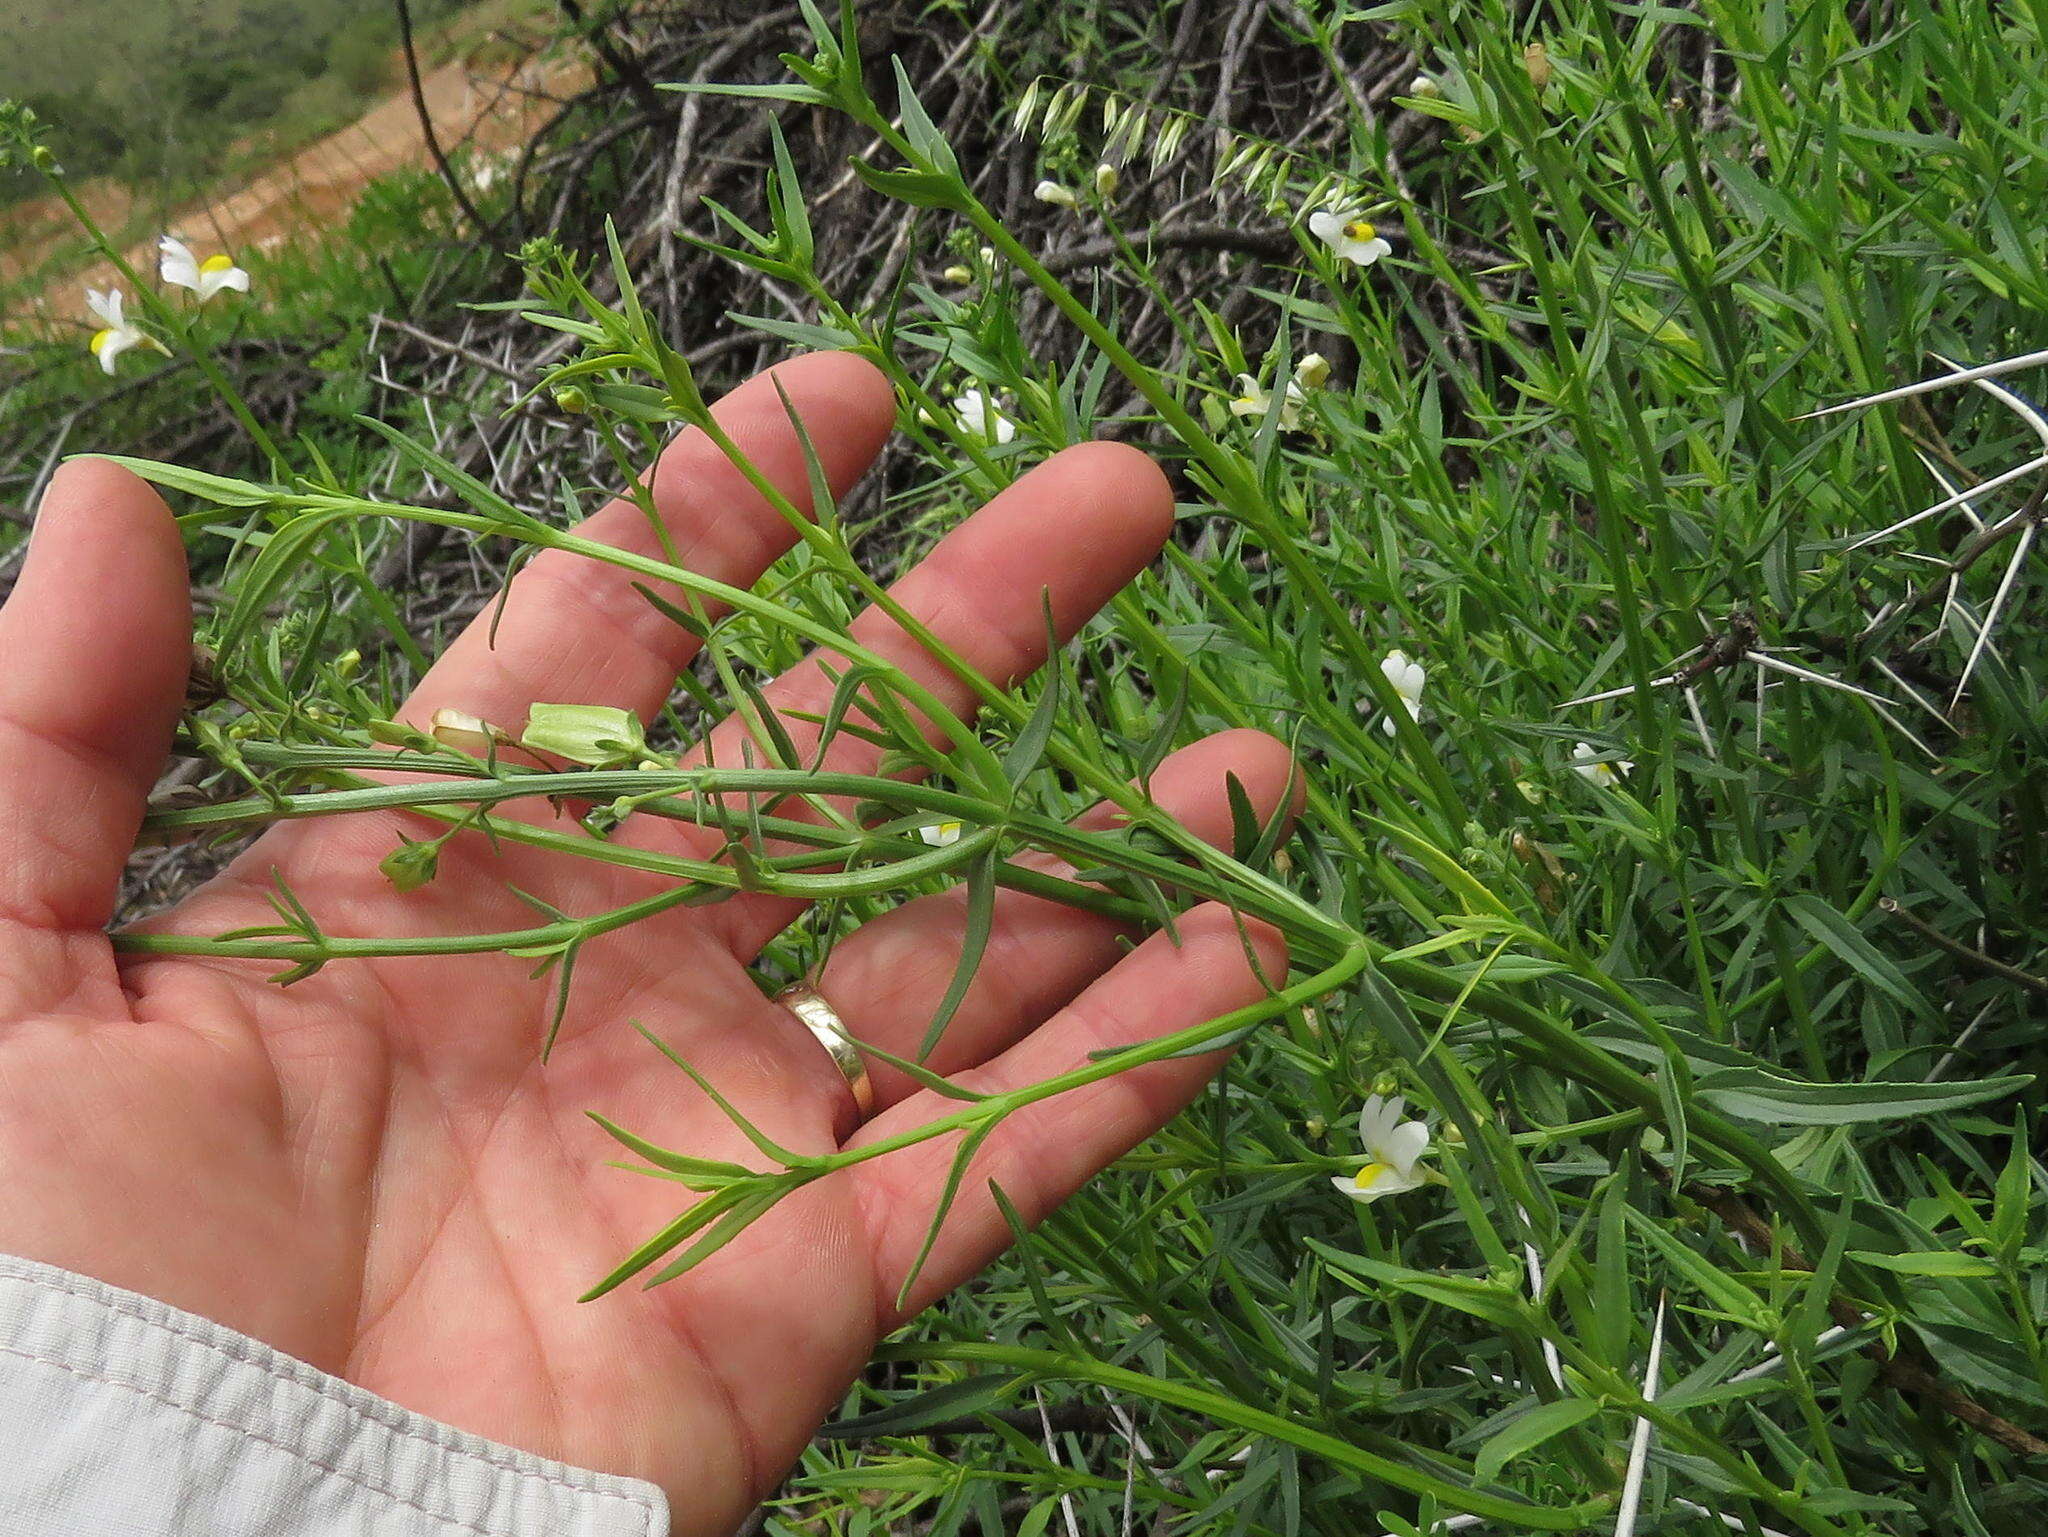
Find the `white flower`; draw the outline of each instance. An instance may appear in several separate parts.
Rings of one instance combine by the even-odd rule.
[[[943,280],[956,285],[966,285],[973,282],[974,276],[973,270],[964,265],[955,264],[946,268],[941,273]]]
[[[1016,438],[1017,424],[1000,409],[992,395],[981,389],[970,389],[953,400],[952,405],[958,425],[964,433],[991,444],[1007,444]]]
[[[120,288],[111,288],[103,292],[87,288],[85,292],[87,309],[101,325],[89,341],[89,349],[98,360],[103,372],[110,376],[115,373],[117,360],[122,353],[138,345],[158,345],[145,332],[124,317],[124,297]]]
[[[1236,380],[1236,394],[1229,404],[1230,413],[1240,417],[1253,417],[1263,420],[1272,406],[1272,393],[1260,385],[1251,374],[1239,374]],[[1279,426],[1284,430],[1293,430],[1298,426],[1300,413],[1306,397],[1299,384],[1291,379],[1287,384],[1279,412]]]
[[[1415,98],[1434,99],[1441,96],[1441,89],[1436,81],[1428,75],[1419,75],[1410,83],[1409,94]]]
[[[1304,388],[1320,388],[1328,379],[1331,372],[1331,365],[1323,355],[1311,352],[1299,361],[1294,372],[1294,380]]]
[[[1403,1193],[1421,1187],[1428,1179],[1418,1168],[1418,1161],[1430,1144],[1430,1131],[1421,1121],[1404,1121],[1405,1100],[1399,1096],[1389,1099],[1376,1095],[1366,1098],[1359,1117],[1360,1142],[1369,1160],[1356,1174],[1332,1177],[1334,1186],[1359,1204],[1368,1204],[1384,1196]]]
[[[1575,744],[1572,755],[1572,769],[1590,783],[1603,788],[1617,788],[1636,765],[1632,760],[1616,759],[1601,762],[1601,755],[1588,743],[1582,741]]]
[[[928,845],[935,847],[945,847],[956,843],[962,835],[962,823],[957,820],[948,820],[921,826],[916,830],[919,838]]]
[[[160,276],[164,282],[193,291],[202,303],[227,288],[246,293],[249,288],[249,275],[225,254],[217,253],[201,260],[182,242],[167,234],[160,238]]]
[[[1117,190],[1120,183],[1120,173],[1115,165],[1105,162],[1097,165],[1093,174],[1094,187],[1098,195],[1106,198],[1113,195]]]
[[[1039,181],[1032,193],[1037,200],[1060,208],[1072,209],[1077,206],[1078,199],[1072,190],[1050,179]]]
[[[1357,210],[1323,209],[1310,214],[1307,222],[1311,233],[1330,247],[1339,258],[1363,267],[1374,263],[1391,252],[1391,246]]]
[[[1421,698],[1427,674],[1420,663],[1410,660],[1403,651],[1397,649],[1389,652],[1381,665],[1381,671],[1413,719],[1419,721],[1421,717]],[[1385,719],[1383,728],[1389,737],[1397,734],[1393,717]]]

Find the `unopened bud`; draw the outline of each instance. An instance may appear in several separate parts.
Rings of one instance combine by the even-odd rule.
[[[1544,44],[1538,41],[1530,43],[1524,51],[1523,58],[1525,69],[1534,88],[1541,93],[1552,80],[1553,68]]]
[[[1117,191],[1120,184],[1120,173],[1116,166],[1104,161],[1096,166],[1093,176],[1094,186],[1097,194],[1105,198],[1111,196]]]
[[[404,840],[400,847],[388,854],[379,864],[380,871],[398,892],[403,893],[417,889],[433,880],[437,872],[439,848],[437,843]]]
[[[433,738],[415,728],[396,721],[374,719],[367,722],[365,729],[371,740],[383,745],[421,751],[430,750],[434,744]]]
[[[430,724],[430,734],[437,743],[478,757],[487,756],[494,747],[507,744],[511,739],[503,730],[473,715],[446,707],[435,711]]]
[[[1442,94],[1439,85],[1431,76],[1419,75],[1410,83],[1409,94],[1414,97],[1424,99],[1438,99]]]
[[[1072,190],[1057,182],[1048,179],[1039,181],[1032,193],[1037,200],[1050,205],[1066,209],[1074,209],[1077,205],[1078,199]]]
[[[555,391],[553,395],[554,402],[558,409],[566,414],[577,415],[586,414],[589,408],[588,396],[581,389],[574,386],[568,386]]]
[[[1310,353],[1299,361],[1294,372],[1295,381],[1304,388],[1317,388],[1326,383],[1331,373],[1331,364],[1321,353]]]
[[[637,761],[647,753],[643,726],[636,715],[623,709],[605,706],[537,703],[531,706],[527,727],[520,737],[521,746],[593,767],[608,767]]]
[[[957,285],[966,285],[972,282],[974,274],[970,268],[958,264],[945,268],[941,275],[945,281]]]

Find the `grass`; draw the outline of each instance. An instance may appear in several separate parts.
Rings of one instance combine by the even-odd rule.
[[[1634,1443],[1646,1445],[1636,1530],[2002,1534],[2036,1525],[2048,1485],[2028,1439],[2048,1432],[2042,1085],[2044,663],[2037,559],[2007,566],[2027,521],[1949,583],[1971,523],[1961,509],[1870,545],[1856,541],[2042,450],[2013,404],[1969,386],[1806,421],[1815,406],[2047,345],[2048,53],[2037,8],[1734,4],[1641,14],[1579,0],[1529,22],[1481,0],[1306,22],[1339,94],[1369,26],[1408,41],[1434,89],[1352,112],[1341,157],[1227,138],[1134,96],[1016,80],[1020,154],[1083,188],[1076,218],[1120,253],[1067,281],[968,191],[912,102],[868,92],[828,28],[796,89],[882,137],[869,186],[930,208],[923,265],[890,303],[856,313],[812,256],[805,192],[780,158],[772,228],[734,232],[731,253],[799,295],[803,317],[751,322],[795,344],[859,346],[893,374],[930,475],[893,521],[927,538],[1051,449],[1113,427],[1161,454],[1181,490],[1185,538],[1062,659],[1060,680],[991,713],[996,746],[1052,731],[1009,779],[970,753],[939,757],[937,785],[995,833],[955,865],[1045,844],[1051,823],[1171,745],[1228,725],[1278,726],[1313,770],[1312,805],[1294,839],[1173,875],[1142,836],[1091,845],[1127,902],[1207,888],[1288,930],[1299,966],[1214,1092],[990,1272],[891,1345],[767,1517],[772,1531],[1418,1532],[1465,1512],[1500,1531],[1613,1529]],[[1131,177],[1191,142],[1184,184],[1299,240],[1294,257],[1236,270],[1265,303],[1238,326],[1156,259],[1084,175],[1105,154]],[[280,785],[306,781],[318,748],[362,746],[397,682],[280,664],[253,640],[221,658],[243,731]],[[583,386],[629,440],[698,416],[686,372],[628,303],[602,303],[535,251],[533,305],[598,328]],[[223,634],[258,635],[268,601],[363,558],[356,537],[313,527],[374,528],[359,466],[330,487],[260,495],[277,533],[229,578]],[[729,679],[779,665],[844,622],[849,529],[827,528],[715,637]],[[1434,1184],[1361,1207],[1330,1188],[1362,1160],[1351,1122],[1370,1094],[1401,1094],[1434,1131]],[[1335,361],[1293,428],[1227,409],[1240,371],[1274,386],[1313,351]],[[1305,209],[1367,205],[1394,254],[1357,269],[1306,232]],[[998,447],[958,430],[944,404],[969,386],[995,393],[1020,430]],[[1178,342],[1139,358],[1119,338],[1148,294],[1171,304]],[[796,971],[872,900],[851,897],[770,954]],[[473,498],[461,526],[541,545],[562,539]],[[1394,648],[1426,667],[1420,718],[1410,720],[1380,668]],[[1069,317],[1061,348],[1027,353],[1017,317],[1029,303]],[[376,622],[361,605],[300,636],[339,653]],[[1986,524],[2033,505],[2026,479],[1970,503]],[[1443,120],[1396,162],[1388,127],[1407,113]],[[1610,784],[1581,773],[1576,744],[1634,766]],[[936,267],[987,244],[968,285],[938,282]],[[860,786],[892,817],[918,810],[898,786]],[[327,958],[310,931],[272,947],[287,961]]]

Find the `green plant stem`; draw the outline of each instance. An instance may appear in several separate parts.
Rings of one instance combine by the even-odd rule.
[[[1523,1530],[1572,1531],[1592,1524],[1613,1507],[1609,1496],[1566,1507],[1548,1507],[1456,1484],[1333,1435],[1197,1385],[1136,1372],[1087,1357],[1002,1343],[969,1341],[919,1342],[883,1345],[877,1359],[910,1362],[947,1362],[1018,1371],[1036,1380],[1086,1382],[1109,1390],[1174,1406],[1212,1421],[1291,1445],[1361,1477],[1435,1499],[1455,1509],[1515,1525]]]

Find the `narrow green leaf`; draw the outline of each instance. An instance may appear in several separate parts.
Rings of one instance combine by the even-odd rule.
[[[1033,771],[1049,744],[1061,702],[1063,672],[1050,604],[1050,595],[1044,597],[1044,615],[1048,636],[1048,658],[1042,692],[1037,707],[1004,756],[1002,768],[1005,779],[1014,787]]]
[[[1998,1267],[1986,1258],[1948,1251],[1913,1252],[1890,1254],[1864,1250],[1851,1250],[1848,1256],[1861,1263],[1900,1274],[1949,1278],[1988,1278],[1998,1275]]]
[[[190,495],[217,506],[242,508],[273,505],[288,494],[276,488],[152,460],[112,454],[86,454],[72,457],[101,459],[119,465],[150,483]]]
[[[1837,1125],[1929,1115],[2005,1097],[2033,1082],[2031,1075],[1932,1083],[1813,1083],[1751,1068],[1735,1068],[1706,1073],[1695,1082],[1696,1096],[1724,1112],[1768,1124],[1786,1126]]]
[[[1180,732],[1190,698],[1190,670],[1183,665],[1176,669],[1167,706],[1157,725],[1137,753],[1135,777],[1140,784],[1148,787],[1151,776],[1172,750]]]
[[[233,606],[217,638],[216,647],[222,655],[231,655],[263,620],[269,607],[281,594],[301,566],[311,559],[320,541],[337,525],[351,516],[354,509],[332,508],[297,515],[270,536],[257,556],[242,573]]]
[[[1868,985],[1914,1013],[1924,1013],[1929,1006],[1926,997],[1835,908],[1808,893],[1787,894],[1782,901],[1783,910],[1808,933],[1852,968]]]
[[[1226,773],[1225,787],[1232,823],[1232,857],[1240,862],[1248,861],[1259,843],[1261,830],[1258,815],[1244,786],[1234,773]]]
[[[972,1159],[989,1136],[1001,1123],[1001,1117],[993,1117],[976,1127],[964,1137],[955,1151],[938,1202],[916,1255],[899,1288],[895,1303],[899,1311],[903,1309],[937,1242],[940,1232],[956,1201]]]
[[[920,1061],[929,1056],[961,1004],[978,970],[992,927],[997,886],[996,875],[998,852],[993,845],[970,865],[965,885],[967,906],[965,927],[959,959],[947,990],[939,1004],[921,1042],[917,1055]]]
[[[455,465],[433,449],[379,419],[365,415],[356,415],[355,422],[385,439],[403,459],[424,473],[444,483],[450,491],[474,509],[507,525],[508,529],[553,533],[547,526],[515,506],[506,498],[475,476]]]
[[[1540,1405],[1518,1416],[1481,1446],[1475,1457],[1475,1477],[1482,1482],[1492,1482],[1510,1462],[1597,1415],[1602,1407],[1596,1400],[1569,1399]]]
[[[1311,1239],[1306,1246],[1330,1264],[1342,1277],[1353,1282],[1374,1282],[1482,1319],[1499,1327],[1527,1329],[1531,1324],[1529,1308],[1519,1293],[1495,1281],[1420,1272],[1341,1250]]]
[[[886,1436],[911,1435],[938,1423],[959,1419],[1009,1402],[1022,1378],[1015,1374],[994,1373],[971,1376],[897,1402],[881,1410],[824,1425],[816,1432],[822,1439],[857,1440]]]

